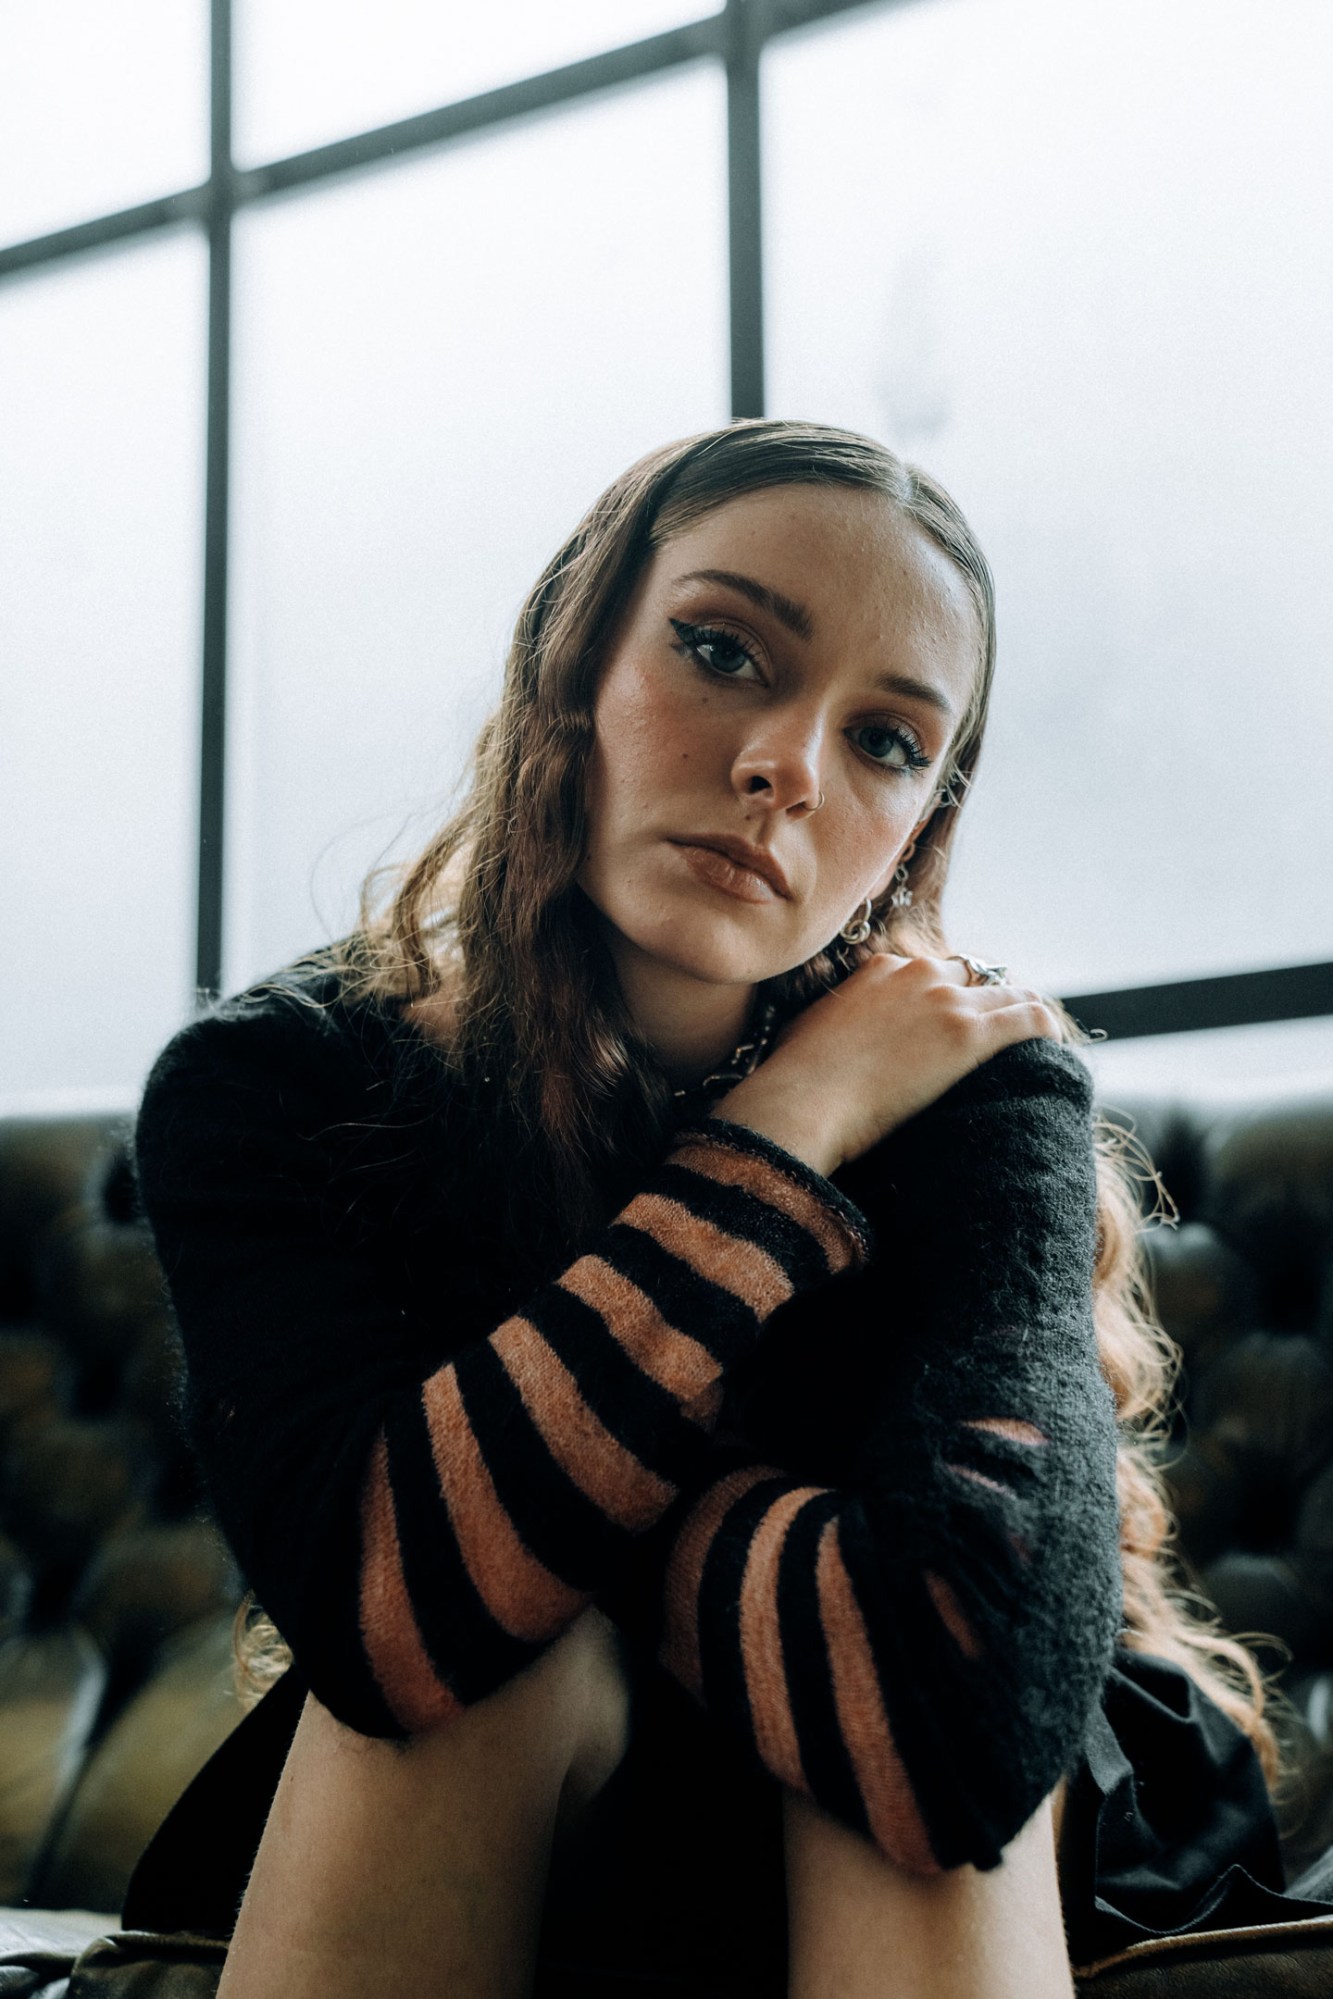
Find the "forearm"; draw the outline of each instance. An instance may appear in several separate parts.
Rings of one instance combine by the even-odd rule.
[[[789,1076],[777,1078],[762,1067],[719,1099],[714,1116],[748,1127],[827,1178],[843,1163],[835,1129],[828,1116],[817,1076],[795,1081]]]
[[[868,1414],[848,1408],[844,1423],[859,1432],[820,1479],[794,1478],[768,1464],[730,1465],[694,1500],[665,1563],[663,1657],[678,1676],[748,1742],[763,1765],[918,1872],[967,1860],[988,1867],[1074,1757],[1121,1623],[1113,1407],[1098,1364],[1089,1297],[1092,1234],[1086,1116],[1075,1089],[1042,1102],[987,1095],[1003,1072],[964,1100],[973,1140],[990,1148],[953,1167],[960,1133],[937,1129],[938,1145],[881,1165],[904,1195],[894,1216],[873,1210],[887,1272],[873,1267],[843,1287],[839,1302],[892,1357]],[[819,1368],[815,1311],[801,1319],[808,1368]],[[793,1371],[785,1385],[795,1434],[801,1385]],[[994,1152],[999,1128],[1017,1124],[1003,1155]]]
[[[140,1177],[179,1319],[187,1359],[189,1422],[218,1516],[246,1573],[325,1706],[367,1734],[409,1731],[445,1721],[531,1662],[627,1564],[639,1539],[702,1471],[725,1380],[780,1305],[864,1257],[861,1219],[836,1190],[752,1133],[715,1126],[678,1146],[585,1252],[484,1337],[452,1331],[448,1264],[471,1248],[441,1231],[438,1326],[405,1320],[394,1283],[392,1216],[362,1226],[356,1200],[357,1069],[344,1044],[285,1016],[211,1022],[184,1038],[154,1076],[140,1121]],[[423,1374],[414,1353],[450,1354]]]

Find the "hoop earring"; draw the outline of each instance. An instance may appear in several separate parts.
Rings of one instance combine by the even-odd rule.
[[[901,861],[896,868],[893,879],[894,885],[889,900],[893,909],[904,910],[910,908],[913,902],[913,892],[910,885],[908,871],[905,861]]]
[[[873,908],[873,901],[868,895],[856,913],[844,924],[838,936],[849,944],[857,945],[865,942],[871,934],[871,916]]]

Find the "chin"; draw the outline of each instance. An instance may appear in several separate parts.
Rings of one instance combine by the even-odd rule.
[[[686,931],[677,925],[659,927],[633,923],[622,928],[621,934],[641,955],[674,972],[709,984],[751,986],[790,970],[804,958],[771,949],[765,950],[759,940],[728,935],[725,927],[694,923]]]
[[[819,951],[823,945],[782,933],[780,923],[764,922],[778,911],[739,906],[735,914],[700,898],[663,895],[657,881],[623,877],[602,894],[603,883],[590,879],[586,870],[577,883],[616,948],[614,938],[665,971],[713,985],[750,987],[789,971]]]

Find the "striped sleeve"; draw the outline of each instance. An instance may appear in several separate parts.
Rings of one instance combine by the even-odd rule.
[[[486,1339],[464,1349],[411,1392],[394,1397],[377,1432],[361,1487],[357,1643],[391,1724],[408,1733],[439,1725],[484,1697],[549,1645],[626,1566],[635,1544],[701,1472],[727,1369],[754,1348],[765,1320],[793,1296],[861,1264],[868,1252],[864,1221],[849,1201],[799,1162],[747,1129],[716,1121],[683,1136],[653,1177],[573,1264]]]
[[[931,1653],[939,1684],[966,1698],[967,1668],[983,1671],[983,1644],[945,1577],[920,1565],[914,1590],[900,1563],[882,1560],[854,1494],[798,1482],[771,1466],[755,1464],[731,1469],[695,1499],[674,1541],[665,1573],[662,1663],[684,1687],[744,1737],[755,1758],[786,1787],[809,1796],[908,1871],[930,1876],[945,1866],[897,1738],[892,1691],[905,1655]]]
[[[667,1668],[739,1741],[754,1763],[864,1836],[901,1867],[923,1876],[966,1863],[988,1869],[1078,1758],[1122,1622],[1114,1404],[1100,1365],[1090,1289],[1096,1229],[1085,1084],[1062,1051],[999,1056],[884,1155],[880,1195],[858,1184],[889,1279],[873,1264],[841,1294],[836,1342],[819,1298],[794,1306],[781,1345],[768,1344],[756,1368],[787,1354],[785,1445],[767,1404],[751,1403],[755,1431],[712,1446],[712,1465],[653,1539],[647,1627],[637,1607],[630,1622]],[[888,1358],[852,1407],[819,1379],[846,1352],[851,1326]],[[837,1409],[839,1430],[811,1444],[808,1426],[819,1403]]]

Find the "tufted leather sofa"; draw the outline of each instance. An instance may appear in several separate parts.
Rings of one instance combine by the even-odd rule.
[[[1145,1237],[1152,1290],[1159,1316],[1184,1355],[1174,1433],[1163,1459],[1188,1577],[1217,1608],[1228,1631],[1267,1639],[1256,1648],[1266,1670],[1278,1672],[1287,1707],[1277,1717],[1292,1769],[1279,1814],[1290,1878],[1333,1844],[1333,1100],[1332,1096],[1269,1107],[1214,1108],[1148,1102],[1107,1107],[1154,1163],[1179,1217],[1174,1227],[1150,1226]]]
[[[0,1904],[118,1910],[131,1867],[172,1800],[240,1715],[231,1682],[231,1625],[241,1588],[228,1553],[200,1512],[196,1479],[172,1410],[173,1347],[156,1263],[135,1213],[125,1120],[0,1120]]]
[[[172,1403],[172,1343],[156,1266],[135,1210],[124,1119],[0,1120],[0,1902],[14,1912],[8,1931],[0,1916],[0,1993],[117,1992],[118,1943],[96,1944],[69,1988],[63,1974],[81,1941],[115,1926],[105,1916],[49,1918],[34,1942],[30,1911],[118,1911],[133,1863],[172,1801],[242,1713],[231,1682],[231,1630],[241,1582],[206,1517]],[[1268,1634],[1263,1662],[1281,1672],[1293,1774],[1281,1810],[1290,1876],[1333,1844],[1333,1097],[1243,1110],[1143,1102],[1114,1110],[1151,1155],[1179,1212],[1179,1224],[1148,1231],[1151,1277],[1162,1319],[1185,1353],[1179,1416],[1165,1459],[1189,1571],[1235,1632]],[[1152,1959],[1080,1981],[1090,1993],[1148,1994],[1164,1972],[1173,1991],[1333,1991],[1333,1932],[1311,1982],[1228,1984],[1226,1963],[1201,1944],[1167,1967]],[[133,1983],[133,1991],[212,1992],[219,1947],[160,1940],[149,1947],[171,1985]]]

